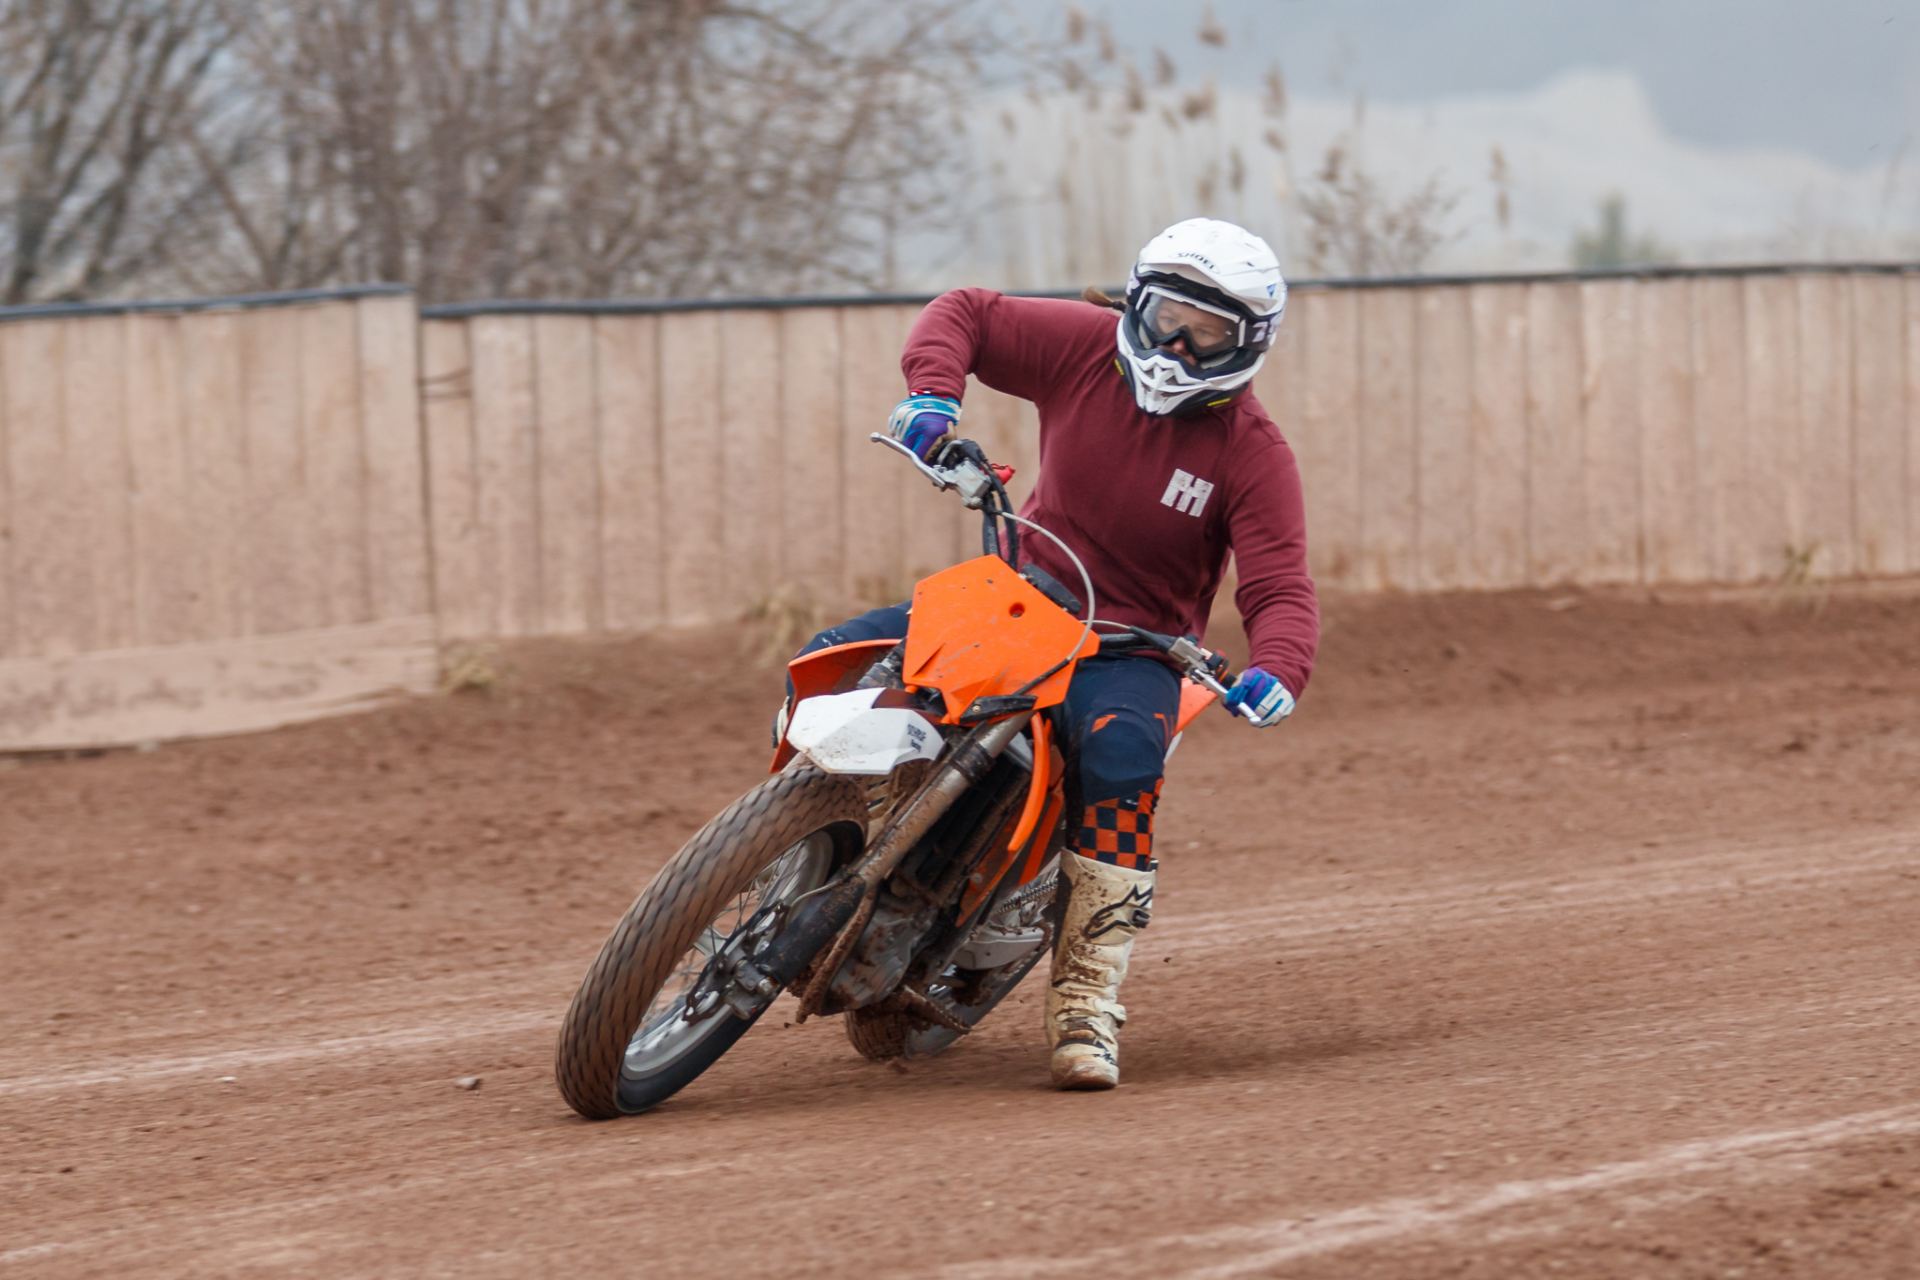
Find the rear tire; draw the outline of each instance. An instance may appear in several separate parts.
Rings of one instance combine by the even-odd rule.
[[[861,848],[867,811],[864,793],[856,782],[800,764],[761,783],[709,822],[666,864],[628,910],[606,941],[568,1010],[559,1035],[555,1081],[570,1107],[591,1120],[647,1111],[691,1082],[731,1047],[773,1002],[770,997],[745,1019],[722,1006],[698,1018],[687,1016],[687,996],[700,985],[699,968],[745,926],[747,901],[763,905],[791,901],[822,883]],[[697,975],[675,991],[668,986],[691,971]]]

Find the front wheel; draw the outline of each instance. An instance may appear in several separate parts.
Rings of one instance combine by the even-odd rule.
[[[591,1120],[645,1111],[682,1089],[727,1051],[777,997],[777,992],[742,1008],[737,990],[731,1003],[720,998],[724,968],[775,934],[793,902],[821,885],[862,847],[866,801],[856,782],[802,766],[776,775],[743,796],[705,826],[657,874],[609,936],[568,1010],[559,1037],[555,1081],[571,1108]]]

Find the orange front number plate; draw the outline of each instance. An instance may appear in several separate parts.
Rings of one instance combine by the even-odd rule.
[[[946,703],[946,722],[953,724],[976,698],[1012,693],[1071,656],[1075,660],[1094,645],[1093,637],[1084,635],[1084,624],[1059,608],[998,557],[983,555],[932,575],[919,583],[914,594],[903,675],[910,686],[938,688]],[[1075,664],[1071,661],[1030,691],[1041,709],[1063,701]]]

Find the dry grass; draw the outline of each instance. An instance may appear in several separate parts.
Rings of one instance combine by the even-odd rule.
[[[1830,584],[1816,576],[1815,565],[1822,548],[1819,543],[1810,541],[1801,545],[1787,544],[1782,547],[1782,569],[1772,583],[1769,599],[1772,607],[1792,610],[1816,616],[1825,609],[1831,594]]]
[[[462,643],[449,646],[442,653],[440,688],[443,694],[491,694],[505,678],[497,646],[491,644]]]
[[[741,631],[749,659],[761,663],[783,662],[824,626],[821,607],[811,591],[796,584],[784,584],[760,599],[743,615]]]

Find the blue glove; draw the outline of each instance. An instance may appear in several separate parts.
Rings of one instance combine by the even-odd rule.
[[[1256,666],[1251,666],[1243,671],[1228,691],[1224,706],[1237,715],[1246,715],[1240,708],[1247,707],[1253,714],[1250,718],[1256,727],[1270,727],[1290,715],[1295,705],[1295,698],[1276,677]]]
[[[908,397],[894,409],[888,423],[888,434],[908,447],[923,461],[930,461],[959,418],[962,408],[957,400],[932,394],[920,393]]]

